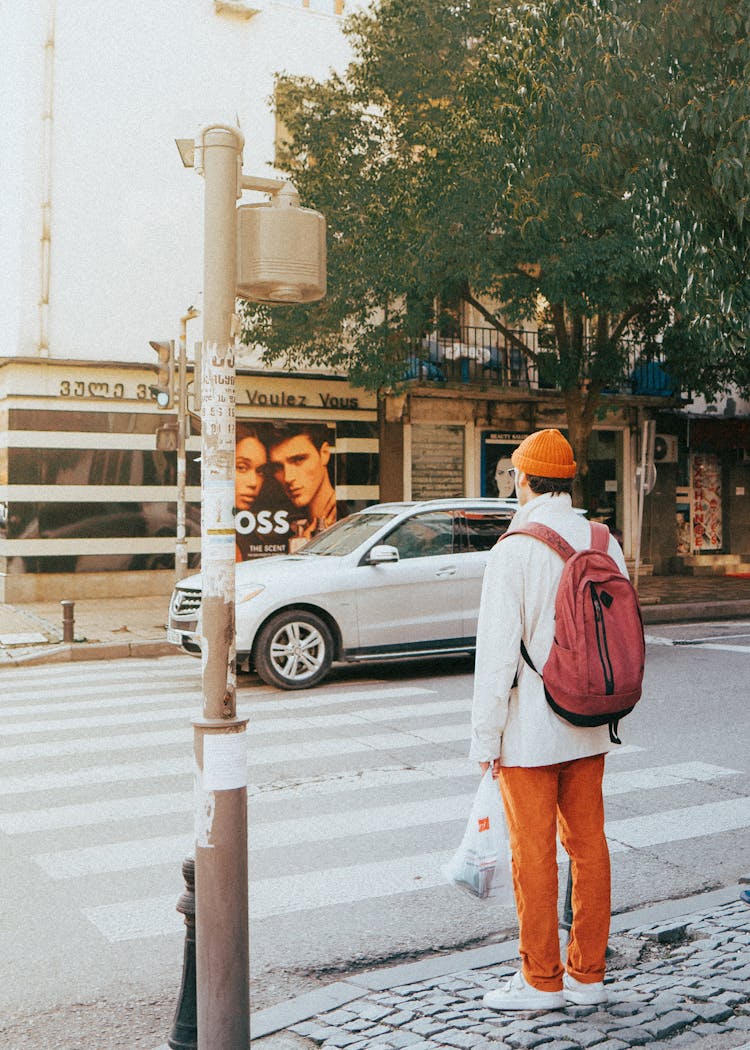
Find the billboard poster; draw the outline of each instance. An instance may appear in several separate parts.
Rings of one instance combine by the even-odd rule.
[[[484,432],[482,436],[482,462],[481,495],[489,497],[511,498],[515,496],[515,486],[513,478],[509,471],[512,466],[511,455],[521,441],[528,435],[524,434],[497,432]]]
[[[317,422],[256,421],[238,419],[236,425],[235,454],[235,513],[236,561],[277,554],[292,553],[318,532],[331,525],[347,511],[335,500],[335,457],[336,425]]]
[[[690,456],[693,551],[697,552],[721,550],[722,545],[722,515],[721,464],[718,456],[711,454],[694,454]]]

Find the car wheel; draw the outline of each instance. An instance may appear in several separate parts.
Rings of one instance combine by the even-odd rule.
[[[322,619],[313,613],[300,610],[292,610],[273,617],[260,632],[255,649],[255,668],[260,678],[267,684],[286,689],[299,689],[313,686],[323,679],[330,669],[333,658],[333,641],[330,629]]]

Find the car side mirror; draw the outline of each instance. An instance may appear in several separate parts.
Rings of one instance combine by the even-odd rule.
[[[399,558],[399,554],[397,548],[391,545],[384,544],[380,544],[374,546],[368,553],[366,560],[367,564],[380,564],[398,562]]]

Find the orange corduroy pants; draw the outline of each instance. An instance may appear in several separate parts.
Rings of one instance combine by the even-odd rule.
[[[543,991],[556,991],[562,987],[562,968],[558,928],[558,873],[556,856],[557,834],[571,861],[573,921],[568,943],[566,969],[571,976],[584,984],[603,980],[610,919],[610,857],[604,831],[604,810],[602,792],[604,755],[598,755],[540,767],[500,767],[499,781],[508,823],[515,897],[519,922],[519,943],[523,974],[528,983]]]

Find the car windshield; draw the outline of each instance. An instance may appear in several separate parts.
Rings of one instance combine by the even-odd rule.
[[[344,518],[309,541],[298,553],[308,555],[342,556],[350,553],[395,517],[394,513],[376,513],[360,512]]]

